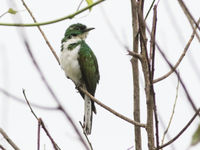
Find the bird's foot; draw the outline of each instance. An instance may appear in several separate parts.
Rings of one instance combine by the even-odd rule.
[[[80,83],[76,84],[76,87],[75,87],[78,91],[80,87],[82,87],[84,86]]]

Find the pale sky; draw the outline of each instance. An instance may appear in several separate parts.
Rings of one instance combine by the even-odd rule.
[[[111,22],[113,28],[122,42],[131,49],[132,45],[131,10],[130,1],[118,0],[120,1],[108,0],[93,8],[91,12],[86,12],[72,19],[41,27],[58,55],[60,54],[61,40],[67,27],[72,24],[79,22],[95,28],[88,36],[86,41],[95,53],[98,60],[100,73],[100,82],[97,88],[95,97],[105,104],[130,118],[133,116],[132,83],[132,73],[130,59],[131,58],[119,43],[108,25],[106,18]],[[0,87],[23,99],[22,89],[25,89],[29,101],[44,106],[52,107],[57,106],[41,80],[39,75],[32,63],[21,40],[15,27],[10,27],[0,26]],[[83,101],[81,97],[70,80],[65,77],[64,73],[57,63],[37,28],[30,27],[25,29],[28,40],[35,57],[53,90],[82,133],[79,121],[83,121]],[[184,14],[177,1],[173,0],[160,0],[157,11],[158,15],[157,34],[156,38],[158,43],[167,56],[174,65],[180,56],[192,32],[189,22]],[[17,102],[0,94],[0,125],[22,150],[35,150],[37,146],[37,122],[29,110],[28,106]],[[133,146],[134,148],[134,129],[132,125],[122,120],[97,105],[97,115],[94,115],[92,133],[89,138],[93,146],[94,150],[126,150]],[[61,149],[80,150],[84,149],[72,128],[62,113],[55,111],[49,111],[33,108],[36,114],[43,119],[48,129]],[[198,40],[195,38],[192,43],[189,50],[178,69],[196,105],[200,105],[200,96],[199,91],[200,87],[199,72],[200,68],[198,64],[200,53]],[[63,17],[75,12],[80,2],[79,0],[70,1],[62,0],[57,1],[37,0],[32,1],[25,1],[32,11],[38,22],[43,22]],[[171,76],[160,82],[155,84],[155,89],[158,112],[165,124],[168,124],[176,94],[177,78],[174,73]],[[173,120],[169,132],[171,137],[175,136],[189,120],[193,116],[194,112],[189,104],[181,86],[179,88],[177,104]],[[194,122],[178,140],[173,143],[176,150],[186,150],[190,143],[192,134],[198,125],[200,119],[196,119]],[[156,53],[155,78],[159,77],[169,71],[169,67],[162,58],[157,50]],[[140,69],[141,83],[141,122],[146,123],[146,105],[144,93],[143,76]],[[197,20],[200,13],[199,5],[200,1],[192,1],[186,3],[195,19]],[[20,1],[16,1],[19,13],[22,18],[24,23],[31,23],[32,20]],[[51,143],[44,132],[41,133],[41,149],[53,150]],[[0,5],[1,7],[0,14],[2,14],[10,7],[6,0],[1,0]],[[147,149],[146,136],[146,131],[142,129],[143,150]],[[13,22],[10,14],[0,18],[0,22]],[[151,28],[152,20],[152,11],[147,20],[147,25]],[[11,149],[1,136],[0,144],[4,145],[9,150]],[[147,1],[145,3],[145,14],[151,3]],[[163,129],[160,123],[160,138],[163,134]],[[196,150],[200,145],[190,149],[191,150]],[[164,150],[171,150],[170,145]],[[85,1],[81,7],[87,6]]]

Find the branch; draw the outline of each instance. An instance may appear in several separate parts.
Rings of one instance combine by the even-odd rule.
[[[90,150],[94,150],[93,149],[92,145],[87,135],[81,122],[80,120],[79,122],[83,130],[83,132],[88,143],[90,147]]]
[[[172,114],[171,114],[169,122],[165,131],[164,132],[162,140],[162,142],[161,142],[163,146],[164,139],[168,131],[172,121],[174,114],[177,101],[178,97],[179,81],[179,80],[178,78],[178,83],[176,89],[176,95],[174,104],[172,110]],[[158,147],[159,147],[159,146],[158,145]]]
[[[194,38],[195,32],[197,28],[196,26],[189,40],[186,45],[182,54],[175,65],[176,66],[173,66],[169,72],[162,76],[154,80],[154,83],[158,82],[166,78],[174,72],[177,68],[183,59],[190,46],[192,41]],[[199,17],[198,24],[200,23],[200,19]]]
[[[2,150],[6,150],[1,144],[0,145],[0,149]]]
[[[154,116],[155,122],[156,134],[155,132],[156,138],[156,146],[159,147],[159,131],[158,120],[157,111],[156,100],[155,95],[153,82],[154,76],[155,59],[155,45],[156,33],[157,17],[157,5],[155,5],[153,9],[154,13],[153,11],[153,21],[151,34],[150,45],[150,60],[152,60],[151,65],[151,77],[150,81],[151,87],[151,92],[153,97],[154,107]]]
[[[74,13],[64,17],[49,21],[46,22],[36,23],[25,24],[21,23],[0,23],[0,26],[10,26],[25,27],[32,27],[46,25],[56,23],[67,19],[71,19],[77,15],[95,6],[104,1],[106,0],[100,0],[96,2],[90,5],[89,5],[86,7],[82,9],[81,9],[78,11]]]
[[[25,103],[23,99],[22,101],[22,99],[15,96],[5,90],[1,88],[0,87],[0,92],[1,92],[6,96],[12,98],[12,99],[17,101],[18,102],[23,103],[21,104],[26,104],[26,101]],[[55,110],[53,111],[60,109],[57,107],[51,107],[41,106],[33,103],[29,103],[32,104],[30,105],[36,108],[50,111]]]
[[[146,27],[145,21],[143,17],[143,14],[144,0],[143,0],[139,1],[138,17],[139,19],[139,28],[140,40],[141,54],[143,59],[141,61],[142,69],[145,82],[145,89],[146,103],[147,111],[146,129],[148,142],[148,146],[149,150],[153,150],[155,146],[154,141],[154,121],[153,117],[154,113],[154,94],[151,82],[152,79],[150,65],[148,57],[147,48],[147,42],[146,31],[147,25]]]
[[[39,124],[40,124],[45,132],[49,138],[55,150],[60,150],[60,149],[56,143],[53,139],[52,137],[46,128],[41,118],[38,118],[34,111],[33,110],[26,96],[25,91],[23,88],[23,94],[25,99],[27,103],[29,108],[30,108],[31,112],[38,122],[38,124]],[[39,133],[38,135],[38,147],[39,145],[39,138],[40,140],[39,136],[40,138]],[[39,132],[41,130],[38,129],[38,134]],[[38,125],[38,127],[38,128],[41,126]]]
[[[127,46],[126,46],[129,53],[129,55],[131,55],[133,56],[131,60],[133,77],[133,112],[134,120],[138,122],[140,122],[140,117],[141,119],[140,112],[140,92],[139,79],[139,75],[138,58],[141,62],[141,56],[138,52],[138,47],[139,49],[138,42],[139,44],[138,27],[139,23],[138,16],[138,8],[136,0],[131,0],[132,19],[132,23],[133,33],[132,32],[133,38],[133,50],[131,51],[129,51]],[[135,150],[141,150],[142,148],[142,141],[141,132],[141,128],[137,126],[134,126],[135,147]]]
[[[38,29],[42,35],[46,43],[50,49],[57,61],[60,66],[60,64],[59,57],[57,55],[55,51],[48,40],[45,34],[41,28],[40,26],[37,26]],[[28,7],[24,1],[25,0],[21,0],[24,6],[28,12],[35,23],[37,23],[37,22],[31,11]]]
[[[37,135],[38,133],[37,142],[37,150],[40,150],[40,127],[41,125],[39,121],[38,122],[38,131]]]
[[[2,135],[11,146],[16,150],[20,150],[18,146],[13,142],[2,128],[0,128],[0,132]]]
[[[195,111],[196,113],[197,109],[196,105],[195,105],[193,100],[188,91],[182,79],[176,70],[174,70],[175,73],[178,78],[179,79],[185,93],[187,97],[187,99],[191,105],[194,111]],[[167,58],[164,53],[161,49],[159,45],[157,43],[156,41],[155,44],[161,55],[166,62],[172,70],[173,67],[171,63]],[[150,34],[150,31],[148,27],[146,28],[149,34]],[[200,118],[200,115],[199,116]]]
[[[194,17],[192,15],[187,7],[186,6],[182,0],[178,0],[178,1],[186,16],[187,16],[187,18],[188,18],[189,22],[193,22],[200,32],[200,27],[198,26],[198,23],[195,21]],[[192,24],[191,24],[192,25]],[[193,27],[193,26],[192,27]],[[194,29],[193,30],[194,30]]]
[[[55,142],[54,140],[46,128],[46,126],[45,126],[43,121],[42,118],[39,118],[38,121],[41,125],[43,129],[49,138],[51,142],[52,143],[55,150],[61,150]]]
[[[190,120],[180,132],[172,139],[168,142],[157,148],[156,147],[157,150],[165,147],[169,145],[179,138],[191,124],[193,122],[197,115],[199,115],[200,109],[200,108],[199,108],[194,115]]]
[[[102,103],[94,97],[86,90],[81,87],[78,87],[79,90],[85,94],[90,97],[90,99],[105,109],[118,117],[136,126],[142,127],[145,128],[146,126],[146,125],[130,119],[127,117],[117,112],[106,105]]]

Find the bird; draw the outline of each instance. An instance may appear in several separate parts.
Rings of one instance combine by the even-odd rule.
[[[89,32],[95,28],[89,28],[85,25],[80,23],[70,25],[67,29],[61,42],[61,46],[60,63],[61,67],[64,71],[65,72],[65,76],[73,81],[76,87],[80,86],[86,90],[92,95],[94,96],[95,94],[96,89],[98,82],[99,84],[100,77],[97,59],[94,53],[85,41]],[[84,100],[84,113],[83,126],[83,130],[87,135],[91,135],[93,113],[97,114],[96,113],[96,108],[93,101],[85,94],[77,88],[78,89],[80,94]]]

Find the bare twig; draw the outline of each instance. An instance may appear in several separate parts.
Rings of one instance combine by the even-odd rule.
[[[165,137],[168,131],[172,121],[174,115],[176,104],[178,97],[179,81],[178,79],[178,83],[176,89],[176,95],[175,100],[172,111],[169,122],[165,131],[164,132],[161,143],[163,145]]]
[[[40,150],[40,128],[41,124],[38,120],[38,131],[37,135],[38,133],[37,142],[37,150]]]
[[[12,99],[17,101],[18,102],[22,103],[23,104],[28,104],[22,99],[17,97],[12,94],[1,88],[0,87],[0,92],[1,92],[8,97],[12,98]],[[37,104],[31,103],[30,104],[30,105],[36,108],[46,110],[52,111],[53,110],[58,110],[58,107],[51,107],[41,106]]]
[[[7,150],[3,147],[4,146],[0,144],[0,149],[3,150]]]
[[[45,126],[43,121],[42,118],[39,118],[38,121],[41,125],[43,129],[49,138],[51,142],[52,143],[55,150],[61,150],[55,142],[54,140],[47,129],[46,130],[46,126]]]
[[[191,105],[194,111],[196,112],[197,110],[197,108],[194,102],[187,89],[182,79],[176,70],[174,70],[175,73],[178,78],[179,79],[185,93],[187,97],[187,99]],[[155,44],[161,55],[172,70],[173,67],[171,63],[167,58],[164,53],[161,49],[159,45],[157,43],[156,41]],[[146,28],[149,34],[150,34],[150,31],[148,27]],[[200,118],[200,115],[199,116]]]
[[[185,4],[182,0],[178,0],[179,3],[184,12],[187,17],[189,21],[189,22],[193,22],[200,32],[200,28],[198,24],[195,20],[194,18]],[[194,30],[194,29],[193,28],[193,30]]]
[[[4,16],[9,12],[7,11],[2,14],[0,14],[0,18]]]
[[[81,0],[78,6],[76,11],[77,11],[81,8],[80,7],[84,0]]]
[[[79,90],[85,94],[90,97],[91,101],[92,100],[99,105],[108,111],[122,119],[134,125],[145,128],[146,126],[146,125],[130,119],[127,117],[117,112],[106,105],[102,103],[94,97],[86,90],[81,87],[78,87]]]
[[[154,80],[154,83],[158,82],[166,78],[174,72],[174,71],[179,65],[182,61],[191,44],[191,43],[194,38],[195,32],[197,28],[196,26],[192,34],[185,47],[183,52],[177,62],[171,69],[169,72],[162,76]],[[198,21],[198,25],[200,22],[200,18]]]
[[[197,115],[199,115],[200,109],[200,108],[199,108],[194,115],[185,126],[175,137],[168,142],[164,144],[163,145],[158,147],[159,148],[155,148],[158,149],[156,150],[161,149],[167,146],[172,143],[180,137],[191,124],[193,122]]]
[[[27,103],[29,108],[30,108],[31,112],[36,119],[37,119],[38,123],[39,124],[41,125],[43,129],[49,138],[55,150],[60,150],[60,149],[53,139],[52,137],[46,128],[41,118],[40,117],[39,119],[33,110],[26,96],[25,90],[23,90],[23,94],[25,99]],[[40,135],[38,134],[38,139],[40,138]],[[40,130],[38,128],[38,132],[39,133]],[[38,125],[38,126],[39,127],[41,126]]]
[[[13,149],[17,150],[21,150],[19,148],[10,138],[2,128],[0,128],[0,132],[2,135],[6,140],[13,148]]]
[[[93,150],[92,144],[91,143],[84,129],[83,132],[88,143],[90,147],[90,150]],[[81,126],[83,130],[84,128],[82,124],[80,120],[79,122]]]
[[[153,21],[151,34],[150,47],[150,60],[152,60],[151,67],[151,78],[150,82],[151,86],[151,92],[153,97],[154,107],[154,114],[155,122],[156,134],[155,132],[156,138],[156,146],[159,147],[159,131],[158,120],[157,111],[156,100],[155,95],[153,82],[154,76],[154,69],[155,65],[154,67],[155,57],[155,45],[156,33],[157,17],[157,5],[155,5],[153,11],[154,9]]]
[[[48,40],[45,34],[41,28],[42,27],[38,26],[37,27],[44,39],[46,43],[50,49],[52,53],[56,59],[58,63],[59,65],[60,63],[59,58],[56,53],[52,46]],[[33,15],[31,11],[28,7],[24,1],[25,0],[21,0],[24,6],[28,12],[35,23],[37,23],[37,21],[35,17]]]
[[[25,90],[23,88],[23,94],[27,104],[28,104],[29,109],[30,107],[31,112],[38,121],[38,118],[36,114],[34,112],[26,96]]]

